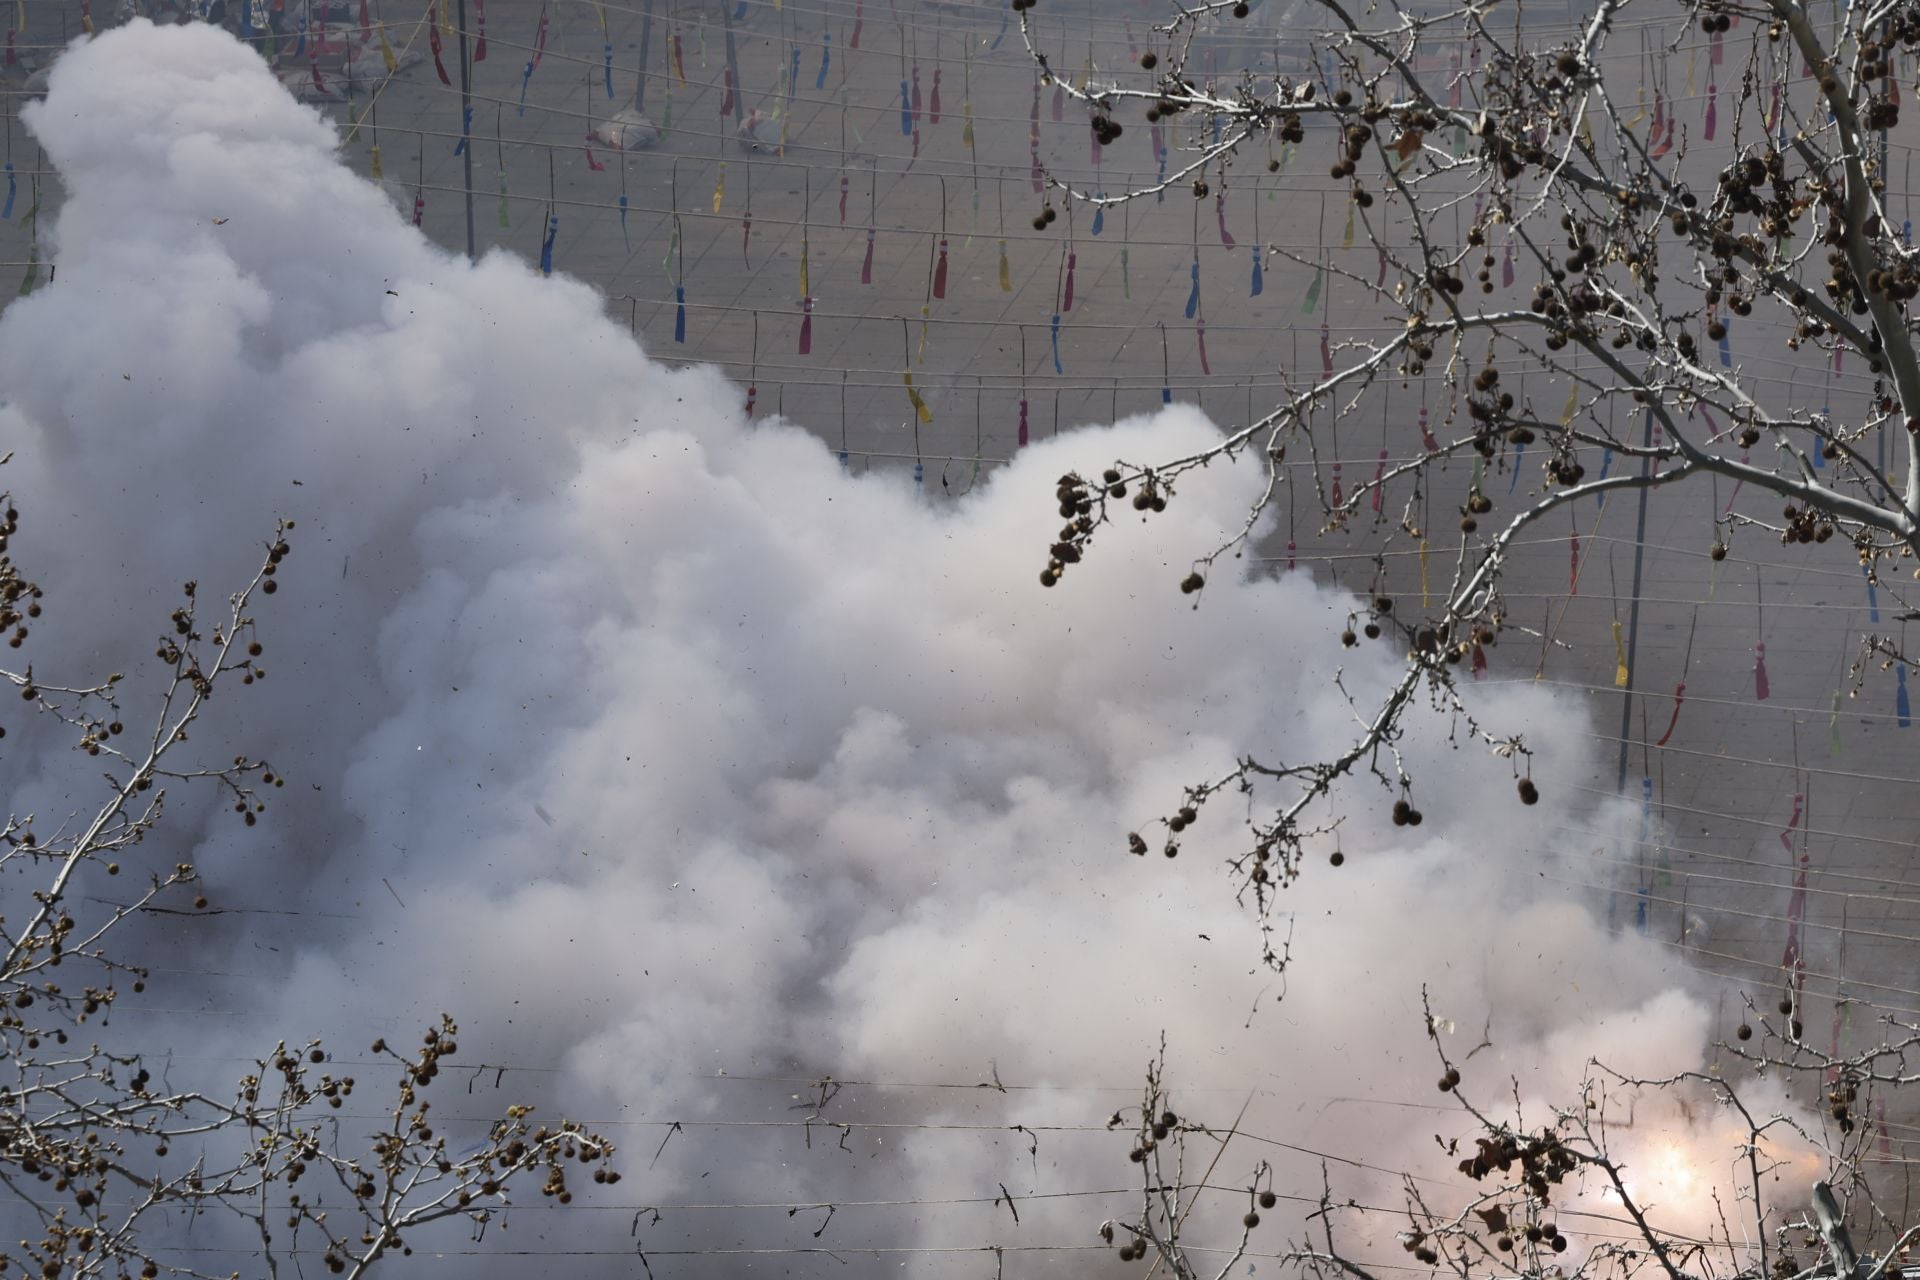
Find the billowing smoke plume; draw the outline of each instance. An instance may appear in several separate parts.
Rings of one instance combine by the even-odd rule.
[[[1432,1135],[1462,1128],[1441,1106],[1420,1013],[1425,984],[1460,1056],[1491,1030],[1467,1075],[1490,1102],[1515,1074],[1527,1099],[1567,1099],[1590,1057],[1651,1074],[1699,1066],[1710,1016],[1658,952],[1611,934],[1558,886],[1580,859],[1554,833],[1589,766],[1576,710],[1528,688],[1481,692],[1478,710],[1539,748],[1540,807],[1515,802],[1509,766],[1419,720],[1407,745],[1426,821],[1416,833],[1385,821],[1392,796],[1362,779],[1343,792],[1342,869],[1317,860],[1287,899],[1295,964],[1283,981],[1259,967],[1256,933],[1220,867],[1242,833],[1227,799],[1208,806],[1178,861],[1128,856],[1125,837],[1247,749],[1298,760],[1345,738],[1354,719],[1332,676],[1363,700],[1396,670],[1394,654],[1336,643],[1350,602],[1298,573],[1275,578],[1223,560],[1196,610],[1175,583],[1242,518],[1258,477],[1217,467],[1185,481],[1165,515],[1110,530],[1052,592],[1036,583],[1061,471],[1194,448],[1215,428],[1181,407],[1036,445],[962,501],[936,507],[896,477],[851,478],[802,431],[742,420],[737,387],[649,362],[588,289],[496,254],[473,266],[433,246],[336,159],[333,128],[283,94],[259,59],[216,30],[131,25],[73,49],[28,117],[68,190],[51,238],[58,280],[0,318],[1,427],[25,524],[14,550],[53,588],[38,660],[134,670],[183,579],[236,583],[278,515],[300,522],[279,595],[261,606],[269,678],[200,729],[210,752],[265,755],[294,780],[262,829],[182,805],[152,856],[201,864],[218,903],[267,909],[156,938],[188,973],[156,984],[175,1015],[120,1014],[125,1036],[197,1051],[206,1073],[278,1036],[323,1031],[352,1046],[448,1009],[463,1021],[462,1058],[507,1066],[448,1103],[480,1116],[512,1095],[607,1121],[626,1152],[625,1203],[980,1200],[848,1213],[815,1241],[820,1213],[682,1213],[645,1226],[652,1247],[1085,1243],[1126,1197],[1024,1201],[1019,1225],[990,1199],[1129,1186],[1125,1136],[1078,1132],[1127,1102],[1164,1030],[1177,1100],[1224,1128],[1251,1092],[1244,1130],[1365,1162],[1333,1171],[1355,1193],[1397,1195],[1385,1170],[1448,1171]],[[945,1128],[722,1127],[714,1122],[805,1120],[788,1102],[822,1073],[855,1080],[821,1115]],[[1230,1150],[1215,1181],[1231,1186],[1264,1156],[1286,1192],[1318,1193],[1317,1159],[1252,1142]],[[558,1224],[534,1211],[533,1239],[629,1250],[631,1208]],[[16,794],[56,810],[87,781],[62,755],[15,781]],[[1022,1090],[905,1088],[993,1081]]]

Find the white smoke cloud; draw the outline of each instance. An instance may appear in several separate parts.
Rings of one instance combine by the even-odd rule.
[[[431,245],[335,158],[332,127],[285,95],[258,59],[218,31],[133,23],[70,51],[27,118],[68,189],[50,237],[59,277],[0,316],[0,422],[27,522],[14,548],[55,588],[41,643],[77,662],[143,652],[180,579],[234,581],[276,514],[300,520],[281,593],[262,610],[271,680],[224,711],[218,746],[270,757],[295,783],[260,835],[211,813],[174,815],[219,897],[303,912],[182,948],[211,967],[257,973],[221,992],[245,1014],[231,1031],[123,1017],[123,1025],[235,1052],[316,1029],[356,1042],[447,1008],[462,1019],[463,1058],[562,1069],[522,1088],[614,1122],[799,1118],[731,1074],[1046,1085],[1022,1094],[865,1090],[825,1114],[1002,1128],[860,1135],[858,1162],[790,1131],[689,1130],[647,1169],[660,1128],[617,1128],[640,1199],[954,1198],[1127,1185],[1124,1136],[1048,1134],[1036,1152],[1004,1125],[1096,1124],[1133,1089],[1164,1028],[1176,1091],[1224,1126],[1251,1089],[1247,1131],[1438,1176],[1436,1066],[1420,1029],[1423,983],[1466,1052],[1491,1014],[1493,1045],[1468,1066],[1489,1099],[1515,1074],[1530,1100],[1567,1098],[1592,1056],[1661,1074],[1700,1065],[1710,1018],[1667,956],[1607,930],[1542,874],[1567,865],[1552,828],[1590,769],[1576,708],[1515,686],[1474,695],[1490,722],[1530,733],[1544,803],[1521,808],[1505,765],[1419,721],[1406,744],[1427,820],[1418,833],[1390,826],[1387,793],[1362,780],[1342,791],[1344,868],[1317,863],[1288,897],[1297,962],[1281,990],[1220,867],[1241,831],[1224,798],[1208,808],[1177,861],[1128,857],[1124,836],[1247,749],[1298,760],[1351,733],[1334,670],[1363,698],[1397,670],[1384,647],[1339,648],[1349,598],[1296,574],[1274,578],[1222,561],[1197,609],[1174,588],[1190,560],[1237,526],[1259,479],[1247,468],[1213,468],[1185,482],[1164,516],[1111,529],[1052,592],[1037,584],[1061,471],[1196,448],[1215,429],[1189,408],[1061,435],[951,505],[932,506],[899,477],[851,478],[804,432],[741,420],[739,392],[711,371],[672,372],[646,359],[589,289],[496,254],[473,266]],[[1010,1236],[1005,1210],[978,1206],[863,1219],[835,1238],[967,1245]],[[1125,1200],[1028,1204],[1018,1239],[1082,1241]],[[667,1232],[804,1247],[813,1224],[780,1216],[774,1225],[689,1220]],[[1265,1155],[1294,1192],[1318,1191],[1313,1158],[1253,1147],[1229,1154],[1229,1184]],[[50,796],[70,784],[61,760],[20,786]],[[585,1237],[627,1240],[626,1215],[610,1214]]]

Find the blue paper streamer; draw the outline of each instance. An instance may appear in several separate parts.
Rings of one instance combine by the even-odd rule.
[[[674,342],[684,344],[686,331],[686,319],[685,290],[683,285],[675,285],[676,301],[676,313],[674,331]]]
[[[557,235],[558,217],[556,213],[549,216],[546,235],[543,241],[540,258],[540,268],[543,275],[550,275],[553,267],[553,253],[555,240]]]
[[[1064,374],[1059,350],[1059,338],[1061,323],[1061,314],[1057,312],[1052,315],[1051,326],[1052,356],[1055,369],[1057,375]]]
[[[241,19],[241,37],[243,41],[249,40],[253,34],[253,16],[252,12],[253,0],[243,0]]]
[[[838,452],[838,460],[843,473],[850,472],[850,457],[849,453],[845,448]]]
[[[1010,20],[1010,14],[1003,10],[1001,25],[995,37],[989,46],[990,52],[998,49],[1007,32]]]
[[[614,45],[610,41],[603,44],[603,65],[605,92],[608,99],[612,100],[615,95],[613,76],[613,67]]]
[[[900,83],[901,105],[901,128],[903,136],[910,136],[913,130],[913,121],[909,83],[905,78]]]
[[[453,154],[458,157],[466,150],[471,133],[474,110],[473,106],[469,105],[464,108],[462,134],[454,149]]]
[[[1880,619],[1877,600],[1877,591],[1872,574],[1868,567],[1863,564],[1860,569],[1866,582],[1871,622],[1878,623]]]
[[[924,463],[920,460],[916,459],[913,470],[913,475],[915,486],[924,486]]]
[[[748,0],[739,0],[734,16],[736,22],[743,20],[746,16],[748,11]]]
[[[1909,727],[1911,723],[1911,711],[1906,678],[1906,668],[1903,664],[1896,666],[1897,684],[1896,699],[1897,724],[1903,728]]]
[[[298,35],[296,49],[293,54],[297,58],[306,56],[307,20],[303,14],[298,20]]]
[[[523,79],[519,102],[517,106],[517,116],[524,117],[525,112],[526,98],[531,76],[534,71],[534,64],[530,59],[525,65],[523,71]]]
[[[1264,290],[1263,256],[1261,246],[1255,245],[1251,247],[1252,263],[1252,272],[1250,292],[1250,297],[1260,296]]]
[[[1185,305],[1184,312],[1186,318],[1192,320],[1196,315],[1200,296],[1199,265],[1197,258],[1192,262],[1190,270],[1191,284],[1190,293]]]
[[[1091,226],[1091,235],[1096,236],[1101,235],[1104,225],[1104,205],[1096,205],[1093,220]],[[1103,190],[1097,193],[1099,199],[1105,199]]]
[[[822,55],[820,67],[816,80],[815,90],[820,90],[824,88],[830,65],[830,32],[823,31],[821,40],[822,48]]]
[[[6,177],[6,190],[4,206],[0,208],[0,219],[12,219],[17,189],[17,182],[14,164],[9,159],[4,166],[4,170]]]
[[[1163,405],[1168,405],[1172,403],[1172,398],[1171,391],[1169,386],[1163,385],[1162,390],[1162,401]]]
[[[1517,444],[1514,463],[1510,477],[1509,491],[1510,495],[1515,492],[1518,477],[1524,458],[1526,448],[1524,444]]]
[[[1608,446],[1603,449],[1602,461],[1598,479],[1603,480],[1607,479],[1614,457],[1612,447]],[[1597,506],[1604,507],[1605,494],[1604,491],[1595,493]]]
[[[618,198],[620,224],[626,249],[628,253],[632,252],[628,233],[627,216],[629,209],[628,196],[623,192]]]

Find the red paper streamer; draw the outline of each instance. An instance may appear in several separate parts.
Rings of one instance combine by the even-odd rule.
[[[802,300],[803,318],[799,333],[798,346],[798,354],[803,356],[810,355],[812,343],[812,316],[814,301],[810,296]]]
[[[1374,487],[1371,497],[1371,511],[1378,513],[1382,507],[1382,489],[1384,477],[1384,473],[1389,455],[1387,449],[1383,447],[1379,450],[1374,483]]]
[[[844,226],[846,221],[849,180],[847,176],[843,174],[840,178],[839,217],[839,223]]]
[[[732,112],[735,100],[735,92],[731,68],[723,69],[724,97],[719,109],[719,114],[723,117]]]
[[[861,274],[861,281],[863,285],[871,284],[874,255],[875,229],[870,227],[867,233],[867,240]]]
[[[932,85],[929,103],[929,122],[936,125],[940,122],[942,109],[941,100],[941,70],[937,67],[933,73]]]
[[[1017,443],[1019,447],[1026,447],[1029,443],[1028,408],[1028,401],[1023,397],[1019,402],[1019,412],[1017,432]]]
[[[1673,735],[1684,699],[1686,687],[1685,682],[1681,681],[1676,684],[1673,694],[1673,705],[1669,724],[1661,737],[1657,740],[1655,745],[1664,747]]]
[[[948,273],[948,242],[944,237],[939,240],[938,254],[932,284],[932,296],[936,299],[945,299]],[[1071,285],[1069,284],[1069,299],[1071,296]]]
[[[474,0],[474,6],[476,26],[476,43],[472,56],[472,62],[477,63],[485,61],[487,56],[486,20],[483,0]]]

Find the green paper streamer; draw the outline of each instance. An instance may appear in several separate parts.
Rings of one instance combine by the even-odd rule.
[[[500,189],[498,203],[498,224],[503,229],[510,229],[510,216],[508,202],[508,191],[506,174],[503,168],[499,175]]]
[[[1315,311],[1321,292],[1324,273],[1324,268],[1319,268],[1316,273],[1305,296],[1301,313],[1310,315]]]

